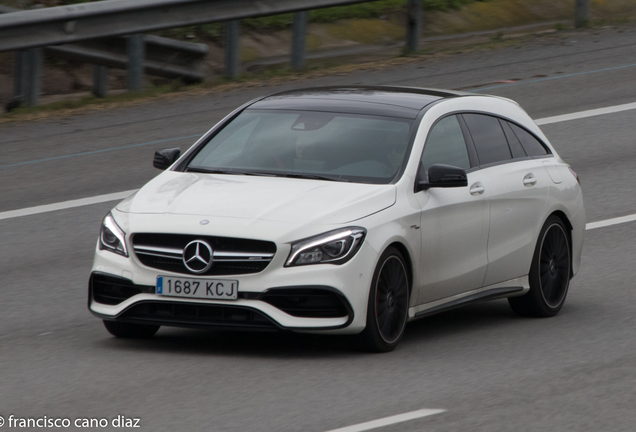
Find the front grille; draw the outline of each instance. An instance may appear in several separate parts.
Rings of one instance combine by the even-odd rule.
[[[116,305],[129,298],[137,294],[144,293],[155,293],[155,286],[135,285],[131,280],[127,279],[99,273],[92,273],[89,282],[89,287],[91,291],[93,300],[99,303],[110,305]]]
[[[276,288],[266,291],[259,299],[295,317],[320,318],[331,318],[348,316],[350,307],[342,295],[337,293],[331,289],[321,288]]]
[[[135,255],[140,262],[146,266],[171,272],[186,274],[194,274],[185,265],[183,261],[183,251],[188,244],[195,240],[203,240],[213,249],[213,265],[203,273],[195,273],[199,275],[234,275],[256,273],[263,271],[271,261],[276,251],[275,243],[267,241],[235,238],[191,235],[170,234],[138,233],[133,235],[132,239]]]
[[[153,323],[165,325],[186,326],[209,326],[254,329],[274,330],[278,328],[272,321],[263,314],[250,308],[218,304],[210,305],[173,302],[145,302],[136,305],[127,310],[119,319],[126,321]]]

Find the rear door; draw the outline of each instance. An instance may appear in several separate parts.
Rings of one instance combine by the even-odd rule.
[[[479,161],[484,180],[484,186],[489,190],[490,208],[490,224],[487,250],[488,266],[483,285],[486,286],[520,277],[528,274],[538,232],[543,222],[542,217],[547,202],[548,188],[552,182],[543,164],[543,159],[533,159],[539,149],[527,150],[518,136],[522,136],[522,132],[533,136],[518,126],[493,116],[472,113],[462,115],[470,133]],[[523,134],[524,141],[529,138]]]

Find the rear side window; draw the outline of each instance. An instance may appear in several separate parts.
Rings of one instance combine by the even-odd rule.
[[[494,117],[480,114],[463,114],[463,117],[468,127],[476,149],[480,165],[484,165],[497,162],[509,160],[512,158],[511,152],[502,128],[498,119]]]
[[[511,150],[513,158],[523,158],[527,156],[527,155],[521,144],[519,140],[512,130],[509,122],[500,119],[501,124],[503,128]]]
[[[470,164],[465,141],[459,121],[455,115],[451,115],[440,120],[431,130],[427,139],[422,157],[422,166],[426,174],[431,166],[435,164],[443,164],[455,166],[465,169],[470,169]]]
[[[517,125],[510,123],[511,128],[521,143],[524,149],[528,156],[540,156],[548,154],[548,152],[544,145],[531,134]]]

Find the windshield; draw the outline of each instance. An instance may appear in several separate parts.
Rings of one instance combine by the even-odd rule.
[[[262,110],[246,110],[210,139],[189,163],[186,171],[257,175],[269,175],[369,183],[390,183],[397,173],[403,161],[408,145],[412,121],[398,118],[304,111],[299,112]]]

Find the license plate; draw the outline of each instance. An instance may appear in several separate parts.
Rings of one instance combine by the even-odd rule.
[[[161,295],[168,296],[211,299],[236,300],[238,291],[238,280],[200,279],[161,276],[157,276],[156,294]]]

